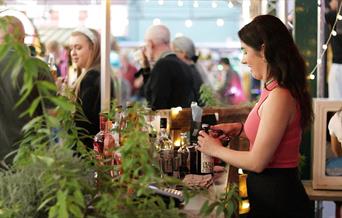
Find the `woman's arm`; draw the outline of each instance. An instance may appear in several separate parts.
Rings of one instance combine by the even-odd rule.
[[[275,152],[283,136],[286,129],[295,116],[296,112],[296,105],[295,101],[292,97],[286,90],[279,88],[272,91],[259,110],[260,122],[254,144],[251,151],[237,151],[226,148],[223,147],[218,139],[212,138],[202,131],[200,132],[199,143],[200,146],[198,150],[221,159],[226,162],[235,166],[241,168],[256,172],[262,172],[272,159]]]

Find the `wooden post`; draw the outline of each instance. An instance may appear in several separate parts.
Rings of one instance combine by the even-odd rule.
[[[106,1],[101,1],[102,6],[101,10],[103,15],[102,19],[101,34],[101,112],[108,112],[110,108],[110,91],[111,81],[109,57],[110,51],[110,5],[111,0],[104,0]]]

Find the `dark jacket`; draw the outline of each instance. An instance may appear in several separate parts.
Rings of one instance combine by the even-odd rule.
[[[38,92],[34,87],[29,96],[23,102],[19,107],[14,107],[20,98],[20,90],[23,86],[23,77],[24,73],[23,69],[17,66],[17,62],[10,60],[17,58],[14,50],[10,50],[4,58],[0,62],[0,104],[1,102],[0,111],[0,161],[9,153],[14,150],[18,148],[17,142],[21,139],[22,135],[21,129],[26,123],[32,119],[32,118],[28,116],[20,117],[20,114],[27,110],[35,98],[36,99],[38,96]],[[40,69],[38,79],[41,80],[45,80],[53,82],[50,72],[41,70]],[[18,77],[16,81],[12,81],[11,76],[14,70],[19,70]],[[42,111],[40,106],[38,106],[34,115],[35,116],[41,115]],[[7,163],[11,163],[12,157],[5,162]]]
[[[195,91],[194,91],[192,75],[190,67],[179,59],[177,57],[175,54],[170,54],[159,59],[154,66],[148,79],[145,86],[145,96],[147,100],[149,105],[153,110],[160,109],[168,109],[179,106],[186,108],[190,107],[191,102],[195,100]]]
[[[84,77],[81,82],[78,97],[78,102],[81,106],[85,116],[89,122],[83,121],[76,119],[76,126],[84,129],[85,130],[80,129],[78,133],[82,141],[87,147],[89,149],[93,149],[93,136],[99,132],[99,115],[101,108],[101,92],[100,85],[101,81],[100,80],[101,76],[99,71],[95,70],[89,70]],[[111,97],[115,96],[114,95],[113,83],[111,81]],[[86,135],[89,137],[84,138],[84,135]],[[80,111],[76,112],[80,114]],[[79,116],[77,114],[76,118]]]

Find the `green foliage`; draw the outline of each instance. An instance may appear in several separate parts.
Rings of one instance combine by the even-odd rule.
[[[214,92],[209,85],[207,85],[203,84],[200,88],[200,100],[205,106],[210,107],[221,106],[221,105],[217,99]]]
[[[235,183],[230,185],[229,184],[224,193],[222,193],[213,200],[211,201],[207,200],[203,205],[200,212],[201,215],[206,216],[210,215],[211,213],[215,211],[216,218],[217,217],[218,217],[223,213],[224,217],[227,218],[231,218],[233,215],[238,216],[237,212],[239,206],[239,202],[241,199],[239,195],[239,191],[238,187]]]
[[[156,155],[150,141],[146,128],[146,122],[144,116],[148,113],[141,105],[135,105],[127,110],[128,116],[127,125],[122,136],[125,144],[116,150],[122,155],[122,165],[123,175],[106,182],[106,178],[99,183],[101,184],[100,190],[101,194],[96,200],[95,206],[96,216],[101,217],[180,217],[180,212],[175,206],[173,201],[168,205],[163,201],[161,197],[154,195],[148,187],[150,183],[163,184],[175,184],[180,182],[168,177],[161,178],[157,164],[154,162],[157,158],[150,158]]]

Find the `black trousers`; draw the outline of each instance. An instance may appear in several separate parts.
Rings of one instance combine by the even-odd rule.
[[[247,183],[248,196],[250,204],[250,211],[248,215],[249,218],[309,218],[313,217],[313,211],[311,207],[309,199],[300,180],[297,168],[286,168],[284,169],[276,168],[266,169],[260,173],[248,172]]]

